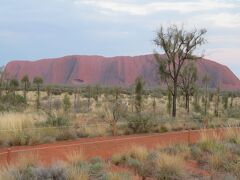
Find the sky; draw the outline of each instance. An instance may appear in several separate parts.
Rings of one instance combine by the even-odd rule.
[[[157,31],[161,26],[166,27],[174,24],[183,25],[188,30],[196,28],[206,28],[208,31],[206,37],[207,43],[199,49],[198,53],[202,53],[208,58],[230,67],[236,75],[240,78],[240,0],[134,0],[0,0],[0,65],[4,65],[11,60],[35,60],[43,58],[58,57],[75,54],[84,55],[96,55],[111,56],[128,55],[132,56],[136,55],[149,54],[156,50],[160,50],[154,46],[153,40]]]

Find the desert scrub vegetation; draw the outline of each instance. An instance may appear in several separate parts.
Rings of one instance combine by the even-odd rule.
[[[44,119],[46,114],[42,113],[31,113],[27,112],[23,113],[17,112],[10,112],[8,113],[4,113],[0,114],[0,131],[1,135],[0,138],[0,145],[25,145],[29,143],[30,142],[30,138],[34,139],[36,136],[31,136],[31,133],[27,133],[25,129],[30,129],[35,128],[35,123]]]
[[[17,158],[17,162],[6,167],[2,167],[0,173],[0,178],[9,179],[55,179],[77,179],[81,176],[81,179],[120,179],[132,179],[133,176],[145,179],[149,178],[162,180],[163,179],[175,179],[214,178],[219,177],[218,179],[224,178],[239,179],[240,177],[239,161],[240,155],[240,136],[239,129],[229,128],[224,136],[218,136],[218,134],[208,134],[203,132],[201,139],[195,144],[178,144],[162,147],[159,145],[152,149],[148,149],[147,147],[134,145],[124,151],[114,154],[109,162],[98,157],[87,159],[81,150],[76,148],[65,153],[65,162],[57,162],[47,167],[42,165],[36,154],[27,154],[21,157]],[[115,172],[111,167],[115,166],[128,171],[120,172]],[[190,162],[196,162],[197,166],[192,168],[198,168],[193,172],[189,166]],[[204,173],[196,173],[199,171]]]
[[[89,160],[85,160],[84,155],[79,150],[75,150],[72,152],[68,152],[66,155],[67,162],[62,162],[60,161],[50,165],[51,166],[43,166],[40,162],[36,155],[30,154],[32,155],[27,155],[20,157],[16,163],[1,168],[0,175],[0,179],[13,180],[26,180],[30,179],[43,180],[47,179],[66,180],[93,180],[97,179],[106,180],[132,180],[132,174],[124,172],[116,172],[112,171],[108,163],[107,163],[100,158],[99,157],[95,157]]]
[[[240,165],[239,167],[240,153],[240,147],[239,140],[240,134],[238,130],[230,128],[224,136],[225,137],[220,137],[216,134],[211,136],[203,133],[200,141],[195,144],[178,144],[165,147],[158,146],[151,150],[141,146],[133,146],[128,150],[118,153],[113,156],[111,161],[113,164],[131,169],[139,176],[143,179],[149,178],[158,179],[193,179],[197,177],[200,179],[209,176],[212,178],[219,177],[219,179],[223,178],[239,179]],[[190,171],[187,168],[188,162],[193,162],[191,161],[197,162],[198,169],[207,173],[205,174],[195,174],[194,171]]]
[[[231,174],[232,177],[235,177],[235,179],[239,179],[240,178],[239,174],[240,170],[239,162],[240,154],[240,146],[239,139],[240,135],[239,130],[230,128],[223,138],[220,137],[216,135],[212,136],[203,135],[202,139],[195,145],[191,146],[192,155],[202,166],[203,168],[208,170],[213,173],[225,173]]]
[[[26,99],[22,96],[18,94],[9,93],[9,94],[4,95],[0,97],[0,112],[11,111],[15,111],[22,112],[26,107]]]
[[[1,111],[0,122],[1,135],[0,142],[0,146],[26,145],[30,145],[77,138],[88,137],[119,135],[124,135],[140,133],[161,133],[171,131],[176,131],[190,129],[200,129],[207,126],[211,128],[231,125],[232,126],[240,126],[239,113],[240,102],[238,93],[221,92],[221,90],[208,92],[207,117],[205,114],[206,93],[199,88],[192,96],[188,97],[186,111],[186,98],[184,93],[179,91],[177,99],[177,112],[178,116],[174,118],[171,117],[172,96],[169,90],[155,89],[148,89],[144,83],[143,78],[137,78],[136,82],[129,88],[95,86],[79,87],[69,87],[49,85],[43,85],[41,79],[37,78],[34,84],[30,82],[26,75],[19,85],[14,79],[11,86],[3,85],[0,98],[0,113]],[[14,123],[18,126],[18,121],[24,116],[30,114],[42,115],[32,121],[30,116],[28,122],[17,131],[7,127],[6,123],[6,116],[10,116],[7,121]],[[10,114],[17,114],[15,117]]]
[[[185,177],[184,166],[184,159],[180,156],[176,154],[175,155],[161,151],[155,150],[150,151],[145,148],[145,147],[138,146],[134,146],[130,149],[123,153],[117,154],[112,157],[112,163],[116,165],[121,166],[127,167],[131,169],[139,176],[143,179],[145,179],[149,177],[155,179],[182,179]]]

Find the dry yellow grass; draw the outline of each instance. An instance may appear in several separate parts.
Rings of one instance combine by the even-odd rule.
[[[69,163],[73,165],[74,165],[80,162],[85,160],[83,152],[79,149],[74,149],[76,150],[73,150],[69,152],[66,153],[66,158],[68,162]]]
[[[157,167],[160,173],[160,176],[165,177],[172,177],[173,179],[177,177],[182,177],[184,174],[184,169],[185,163],[183,157],[178,155],[170,155],[166,153],[159,153],[157,159],[156,158],[157,166]]]
[[[217,132],[212,132],[211,134],[207,133],[207,130],[203,129],[201,132],[200,142],[205,142],[215,140],[219,141],[221,138]]]
[[[45,118],[44,115],[37,113],[24,113],[12,112],[8,112],[10,113],[6,113],[0,114],[0,120],[1,118],[0,125],[0,129],[2,130],[13,131],[13,132],[17,131],[21,131],[26,128],[33,128],[36,121],[41,121]]]
[[[115,173],[111,172],[110,174],[109,172],[109,180],[129,180],[133,178],[133,177],[130,176],[132,175],[126,175],[119,173]]]
[[[93,125],[87,125],[81,128],[81,132],[88,135],[90,137],[105,136],[107,135],[109,130],[109,126],[106,124],[107,125],[103,124],[95,124]]]
[[[0,172],[0,180],[15,180],[15,178],[13,174],[11,173],[10,172],[11,167],[0,167],[1,171]]]
[[[228,129],[227,130],[225,134],[225,137],[224,138],[228,141],[238,144],[240,144],[240,133],[239,129],[230,128]]]
[[[71,180],[89,180],[89,174],[88,172],[83,170],[76,167],[71,167],[73,168],[69,168],[68,171],[68,179]]]
[[[149,153],[147,148],[143,146],[138,146],[134,145],[127,151],[127,155],[136,159],[140,161],[140,162],[144,162],[146,160]]]
[[[26,153],[27,152],[20,154],[19,153],[17,161],[13,164],[15,168],[20,169],[24,169],[28,167],[35,166],[41,163],[39,158],[38,154],[33,152],[31,153],[28,152]]]

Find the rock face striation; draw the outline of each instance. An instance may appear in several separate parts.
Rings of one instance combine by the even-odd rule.
[[[146,55],[130,57],[130,56],[107,57],[99,56],[92,56],[74,55],[72,56],[67,56],[59,58],[45,59],[34,61],[11,61],[6,66],[6,73],[9,78],[16,78],[20,79],[27,74],[31,80],[36,76],[41,76],[46,84],[80,85],[87,84],[92,84],[127,86],[132,85],[138,76],[142,76],[148,86],[160,85],[160,81],[155,60],[153,55]],[[214,88],[219,84],[222,90],[240,90],[240,81],[229,68],[225,66],[210,60],[202,59],[197,62],[199,85],[201,85],[201,80],[203,75],[208,74],[211,78],[210,87]]]

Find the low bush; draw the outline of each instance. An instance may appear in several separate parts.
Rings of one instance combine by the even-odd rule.
[[[70,125],[70,121],[68,117],[64,116],[54,115],[49,116],[48,119],[41,125],[48,126],[58,127],[61,126],[68,126]]]
[[[8,111],[23,111],[26,107],[26,101],[24,97],[20,95],[16,94],[14,95],[13,93],[9,93],[3,96],[1,96],[0,101],[0,112],[3,111],[1,112]]]
[[[175,155],[171,155],[164,153],[160,153],[157,158],[156,160],[157,162],[157,168],[156,166],[157,171],[155,177],[160,180],[169,179],[183,179],[185,173],[183,167],[185,166],[183,158],[180,156]]]
[[[127,116],[128,126],[129,129],[134,133],[143,133],[150,132],[152,129],[154,124],[152,119],[151,115],[143,113],[139,114],[131,114]]]
[[[129,173],[125,173],[121,172],[119,173],[113,172],[115,173],[109,173],[109,177],[108,175],[109,179],[110,180],[132,180],[133,178]]]
[[[235,106],[231,108],[228,108],[227,111],[227,116],[230,118],[240,118],[240,110],[239,112],[240,107],[239,106]]]
[[[90,179],[107,179],[106,165],[102,159],[98,157],[94,157],[96,158],[92,158],[90,161]]]
[[[134,146],[129,150],[122,154],[118,154],[112,157],[112,162],[116,165],[123,165],[128,167],[132,169],[140,176],[144,179],[145,178],[149,177],[159,179],[179,179],[183,177],[184,175],[183,167],[184,165],[184,159],[179,155],[173,155],[162,152],[156,151],[150,152],[144,147]]]
[[[76,131],[75,133],[75,129],[67,128],[59,128],[58,131],[59,129],[59,133],[54,136],[56,136],[56,140],[58,141],[67,140],[76,139],[78,137]]]

